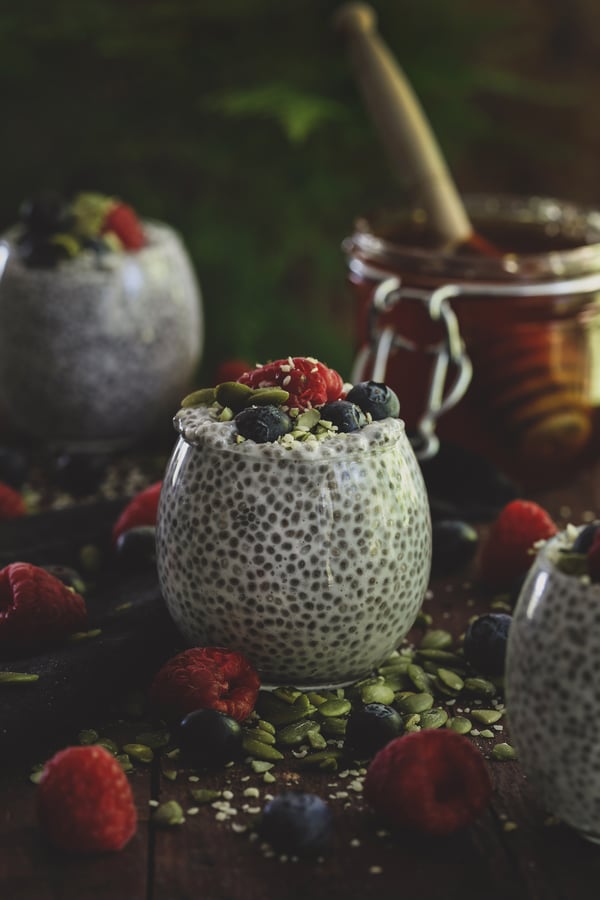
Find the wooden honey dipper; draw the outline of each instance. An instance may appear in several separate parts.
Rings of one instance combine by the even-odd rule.
[[[401,69],[378,33],[376,14],[370,5],[359,2],[351,2],[341,6],[335,14],[333,22],[335,29],[343,35],[346,41],[354,71],[368,110],[390,159],[392,167],[403,179],[408,179],[415,195],[426,213],[428,226],[431,232],[439,241],[441,248],[451,250],[460,245],[470,247],[476,252],[500,257],[501,252],[474,230],[436,139],[418,99]]]

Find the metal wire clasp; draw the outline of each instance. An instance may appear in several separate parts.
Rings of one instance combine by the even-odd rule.
[[[369,360],[373,360],[370,370],[372,380],[381,382],[385,381],[389,357],[393,348],[414,352],[419,350],[433,356],[433,363],[425,409],[416,426],[416,435],[411,439],[417,458],[426,459],[435,455],[439,448],[439,440],[436,434],[436,426],[438,418],[457,404],[464,395],[472,379],[472,365],[461,336],[457,318],[449,302],[451,298],[461,293],[461,288],[453,285],[444,285],[432,291],[422,289],[402,287],[401,280],[394,275],[382,281],[374,292],[368,312],[368,327],[369,339],[367,345],[360,350],[355,360],[352,376],[354,382],[364,380]],[[416,299],[424,303],[432,320],[444,324],[444,336],[441,341],[421,348],[389,325],[381,326],[381,315],[390,312],[402,299]],[[455,367],[451,384],[447,384],[450,366]]]

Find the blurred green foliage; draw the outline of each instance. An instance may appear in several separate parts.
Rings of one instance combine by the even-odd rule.
[[[103,0],[23,0],[0,11],[0,49],[4,86],[1,225],[13,221],[21,199],[43,187],[101,190],[121,196],[146,216],[167,220],[182,232],[203,287],[208,334],[203,368],[207,377],[221,359],[238,356],[254,361],[292,354],[315,354],[347,375],[352,357],[352,302],[345,286],[345,262],[339,245],[358,212],[403,201],[403,186],[393,178],[361,103],[344,50],[330,25],[337,3],[326,0]],[[532,89],[540,102],[555,102],[544,88],[505,69],[485,50],[515,28],[515,14],[505,12],[501,3],[479,4],[465,0],[381,0],[376,4],[383,36],[411,78],[452,165],[458,165],[469,147],[498,138],[498,127],[481,102],[482,95],[508,96]]]

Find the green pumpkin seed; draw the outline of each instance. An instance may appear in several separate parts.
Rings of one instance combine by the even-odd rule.
[[[295,427],[307,431],[311,431],[319,422],[321,417],[319,411],[313,408],[305,411],[298,416],[295,422]]]
[[[422,713],[432,708],[434,701],[432,694],[425,692],[421,692],[412,695],[398,702],[398,707],[401,712],[406,713]]]
[[[316,768],[328,770],[336,770],[338,761],[342,756],[342,751],[328,749],[310,754],[302,758],[297,760],[297,766],[302,769],[307,768]]]
[[[308,731],[307,735],[307,739],[309,744],[312,749],[317,750],[325,749],[327,746],[327,741],[325,737],[321,734],[320,730],[314,730]]]
[[[307,693],[309,701],[317,708],[321,705],[326,702],[327,698],[323,694],[314,692],[315,691],[311,691]]]
[[[282,686],[277,688],[272,692],[272,696],[286,703],[290,704],[294,703],[303,695],[301,691],[291,686]]]
[[[421,713],[421,719],[420,724],[423,729],[436,729],[445,725],[448,720],[448,713],[443,708],[435,708]]]
[[[426,613],[422,610],[420,610],[415,621],[415,626],[420,627],[428,627],[433,623],[433,618],[430,613]]]
[[[149,746],[139,743],[130,743],[123,746],[123,751],[136,760],[143,763],[150,763],[154,758],[154,752]]]
[[[79,744],[84,745],[90,745],[96,743],[99,739],[99,733],[93,729],[84,729],[79,732],[78,736],[78,740]]]
[[[403,720],[403,726],[405,731],[414,730],[415,726],[420,726],[421,716],[418,712],[413,714],[409,715]]]
[[[448,719],[447,725],[450,729],[459,734],[466,734],[470,732],[472,728],[472,723],[468,718],[461,716],[456,716]]]
[[[495,759],[503,761],[512,760],[516,760],[518,757],[516,750],[509,744],[504,742],[495,745],[492,750],[492,755]]]
[[[471,718],[476,720],[484,724],[489,725],[496,723],[502,718],[503,712],[500,710],[478,708],[480,709],[471,709]]]
[[[327,717],[329,718],[324,718],[321,724],[321,729],[322,733],[331,738],[343,738],[345,735],[347,724],[347,718],[343,718]]]
[[[331,699],[326,701],[318,707],[317,711],[319,715],[327,718],[343,716],[349,713],[351,709],[351,703],[345,699]]]
[[[482,737],[488,739],[494,738],[495,736],[494,732],[489,729],[484,729],[479,732],[480,737]]]
[[[178,776],[178,770],[168,755],[162,755],[160,761],[161,774],[170,781],[175,781]]]
[[[220,412],[218,416],[218,421],[223,422],[227,422],[233,420],[235,414],[233,410],[229,407],[225,406]]]
[[[407,658],[402,658],[400,657],[396,660],[390,661],[379,667],[378,672],[387,680],[391,676],[395,676],[399,674],[406,674],[411,663],[411,660]]]
[[[452,670],[444,668],[438,668],[437,673],[439,680],[453,691],[460,692],[464,687],[464,682],[462,678]]]
[[[273,735],[277,732],[273,724],[263,719],[258,719],[257,723],[257,727],[261,730],[269,733]]]
[[[282,388],[276,387],[267,387],[263,388],[258,388],[253,391],[249,403],[253,405],[270,405],[279,406],[285,404],[289,398],[289,392]],[[301,417],[299,415],[295,422],[298,422]]]
[[[136,736],[136,743],[142,744],[147,746],[154,750],[163,748],[168,745],[171,736],[169,732],[165,730],[140,733],[140,734]]]
[[[306,739],[308,734],[312,732],[318,731],[319,727],[317,723],[310,719],[306,719],[287,726],[279,731],[277,735],[277,741],[280,745],[289,746],[296,746]]]
[[[222,796],[222,792],[220,790],[204,788],[191,788],[190,793],[194,801],[199,805],[203,805],[211,803],[217,800]]]
[[[120,765],[124,772],[129,772],[133,770],[133,765],[130,758],[127,754],[117,754],[115,758]]]
[[[439,664],[444,663],[454,668],[459,667],[464,667],[465,663],[464,658],[455,653],[446,650],[442,650],[434,648],[428,648],[424,649],[419,649],[418,654],[419,658],[435,662]]]
[[[257,760],[253,759],[251,762],[251,767],[256,774],[262,774],[268,772],[271,768],[272,770],[274,763],[262,760]]]
[[[257,705],[257,710],[260,716],[274,725],[275,727],[287,725],[306,717],[316,710],[305,696],[305,704],[296,704],[292,702],[284,702],[276,697],[271,692],[261,691],[258,698]]]
[[[273,733],[266,731],[261,728],[256,727],[246,730],[249,736],[266,744],[273,745],[276,743],[276,737]],[[285,727],[291,727],[290,725]]]
[[[153,824],[159,827],[169,827],[181,825],[185,820],[183,809],[177,801],[171,800],[159,805],[155,810],[151,820]]]
[[[389,704],[393,702],[395,695],[394,689],[389,684],[381,683],[364,686],[360,693],[361,699],[364,704],[374,703]]]
[[[431,681],[429,677],[425,672],[422,667],[416,664],[412,664],[408,666],[407,674],[411,681],[418,691],[423,692],[429,691],[431,686]]]
[[[232,382],[224,382],[218,385],[215,389],[215,399],[220,406],[229,408],[236,413],[242,410],[248,403],[252,402],[252,398],[254,393],[253,389],[249,386],[234,381]]]
[[[447,631],[440,629],[432,629],[426,632],[419,644],[419,650],[428,649],[435,649],[442,650],[451,646],[453,642],[452,635]]]
[[[181,408],[191,408],[199,406],[210,406],[215,402],[216,396],[215,388],[203,388],[195,391],[185,396],[181,402]]]
[[[78,632],[74,632],[67,636],[67,640],[70,642],[78,642],[97,637],[102,633],[102,629],[98,628],[86,631]]]
[[[281,752],[271,745],[264,743],[253,738],[246,733],[242,739],[242,745],[245,752],[255,758],[260,760],[273,761],[278,761],[284,758]]]
[[[473,695],[486,698],[495,696],[497,692],[496,686],[489,680],[479,677],[471,677],[464,680],[464,690]]]

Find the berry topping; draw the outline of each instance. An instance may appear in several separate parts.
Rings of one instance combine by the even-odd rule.
[[[237,381],[255,388],[262,387],[283,387],[289,394],[289,407],[295,407],[301,410],[320,405],[340,398],[343,388],[343,381],[340,375],[314,359],[303,357],[290,357],[254,369],[241,375]]]
[[[384,384],[372,381],[368,381],[357,384],[348,392],[346,399],[360,407],[365,414],[369,413],[373,420],[379,420],[390,417],[395,418],[399,416],[400,404],[398,397],[393,390]]]
[[[480,562],[480,576],[483,581],[496,587],[508,587],[526,573],[530,567],[535,553],[534,546],[538,541],[544,541],[556,534],[558,529],[555,523],[544,509],[534,502],[522,500],[514,500],[506,505],[492,525],[486,541],[483,547]]]
[[[115,545],[120,535],[132,528],[140,526],[155,526],[157,517],[159,499],[162,482],[156,482],[135,495],[122,511],[113,528],[112,538]]]
[[[351,402],[342,400],[330,402],[325,404],[319,410],[322,420],[329,421],[337,427],[338,432],[348,433],[360,430],[367,422],[363,412],[357,405]]]
[[[511,615],[499,613],[490,613],[479,617],[470,623],[465,634],[464,643],[464,656],[468,663],[480,674],[494,676],[503,674],[504,670],[507,643],[509,630],[512,620]]]
[[[271,405],[256,407],[249,407],[244,409],[236,415],[234,420],[239,434],[243,437],[258,443],[266,443],[275,441],[292,430],[292,423],[290,418],[281,408]]]
[[[83,627],[87,617],[85,602],[82,597],[44,569],[27,563],[16,562],[0,570],[0,646],[19,647],[35,645],[59,639]]]
[[[17,518],[24,515],[26,511],[25,503],[20,493],[12,487],[7,484],[0,482],[0,521]]]
[[[345,736],[345,746],[360,758],[371,757],[393,739],[401,735],[403,731],[403,721],[401,715],[392,707],[385,704],[372,702],[352,711],[348,719]]]
[[[118,761],[104,748],[95,745],[68,748],[59,752],[45,764],[37,790],[38,819],[50,842],[59,849],[76,853],[91,853],[121,850],[135,833],[137,826],[137,814],[130,785]]]
[[[441,576],[450,574],[465,566],[474,556],[477,549],[479,540],[477,531],[468,523],[458,520],[442,519],[432,523],[432,575]]]
[[[212,709],[220,711],[241,722],[253,711],[260,685],[259,677],[248,661],[240,653],[221,648],[207,647],[197,647],[181,652],[166,663],[155,676],[150,691],[152,702],[169,718],[179,718],[199,709]]]
[[[137,215],[131,207],[123,203],[117,202],[108,212],[102,224],[101,233],[106,234],[111,233],[116,235],[124,248],[128,250],[140,250],[146,243],[146,239]]]
[[[179,726],[177,739],[184,761],[192,767],[203,768],[210,768],[223,766],[230,761],[238,759],[242,751],[242,730],[237,720],[221,711],[206,708],[193,711],[184,717]]]
[[[28,199],[22,203],[19,213],[20,218],[26,227],[28,233],[38,236],[46,236],[63,231],[68,231],[72,224],[72,216],[65,198],[57,192],[52,190],[45,190],[36,196]]]
[[[483,756],[468,739],[450,730],[425,729],[402,736],[390,742],[375,756],[368,768],[364,784],[364,796],[375,812],[391,825],[410,828],[432,835],[443,835],[451,833],[471,823],[484,811],[491,798],[492,784]]]
[[[20,217],[23,228],[18,240],[19,255],[25,264],[31,267],[52,267],[62,260],[74,257],[84,249],[90,249],[100,254],[122,250],[135,251],[146,245],[146,239],[140,221],[132,208],[113,197],[91,192],[82,192],[67,200],[54,191],[46,191],[21,205]]]
[[[260,836],[270,844],[276,852],[304,856],[316,855],[326,850],[331,836],[333,818],[331,810],[326,802],[314,794],[295,792],[287,792],[273,798],[264,807],[259,829]]]

